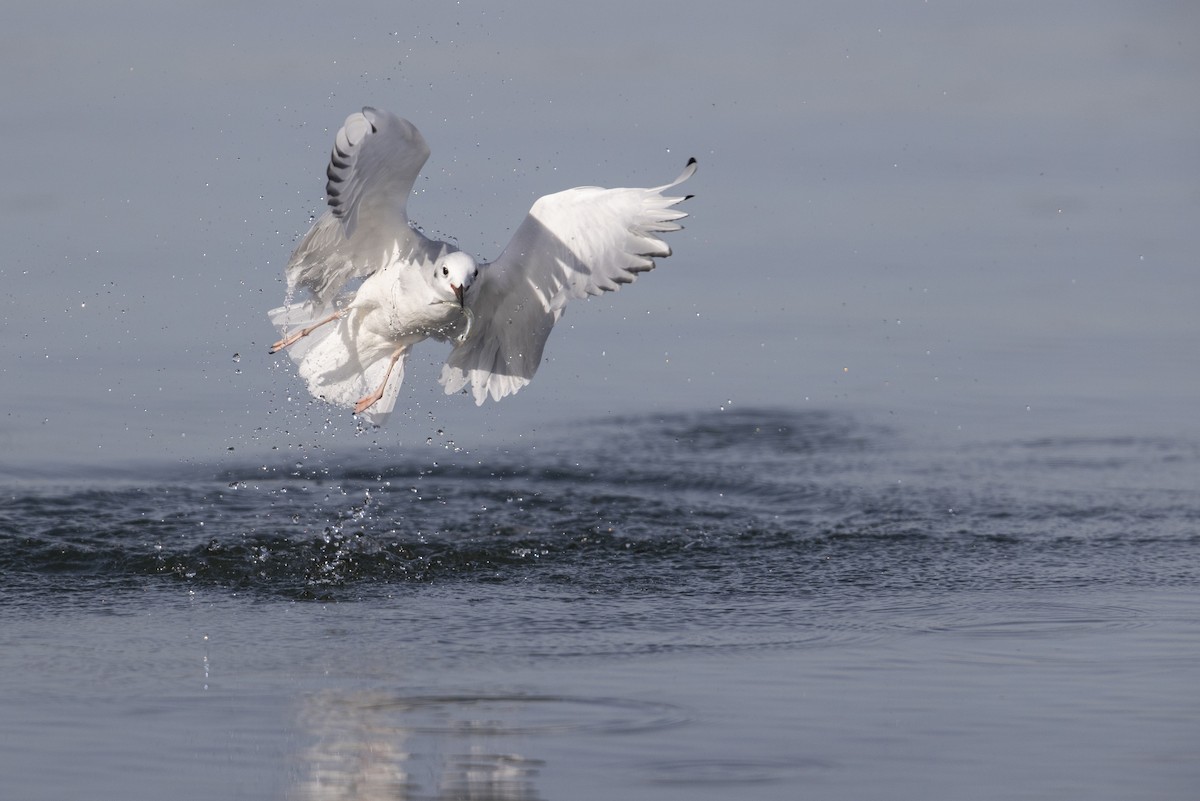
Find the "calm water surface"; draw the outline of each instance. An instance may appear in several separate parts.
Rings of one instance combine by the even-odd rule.
[[[1119,435],[937,442],[855,416],[816,412],[732,411],[587,423],[563,442],[469,454],[434,445],[408,454],[59,478],[8,476],[0,510],[0,795],[9,799],[118,798],[460,799],[1193,798],[1200,781],[1200,696],[1195,692],[1200,645],[1200,497],[1200,441]]]

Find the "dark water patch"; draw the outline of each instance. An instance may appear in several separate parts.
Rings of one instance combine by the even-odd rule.
[[[448,581],[529,582],[590,592],[804,597],[815,592],[874,592],[1116,582],[1182,584],[1197,579],[1200,503],[1195,494],[1154,481],[1155,464],[1172,477],[1200,462],[1188,445],[1134,440],[1050,441],[958,449],[906,443],[887,430],[829,414],[742,411],[589,423],[574,433],[568,450],[545,447],[431,461],[406,457],[383,464],[346,461],[257,465],[133,480],[14,484],[0,501],[0,570],[19,587],[129,587],[148,580],[231,588],[293,598],[350,598],[396,586]],[[1047,458],[1057,452],[1098,449],[1138,454],[1130,469],[1097,484],[1093,468],[1067,468]],[[1158,458],[1165,451],[1186,462]]]
[[[680,451],[707,457],[750,451],[758,455],[776,453],[785,455],[832,453],[840,454],[862,452],[878,446],[890,433],[889,429],[848,416],[827,411],[798,412],[779,409],[740,409],[711,413],[704,412],[656,417],[630,417],[607,419],[590,423],[611,446],[623,450],[648,448],[654,453]]]

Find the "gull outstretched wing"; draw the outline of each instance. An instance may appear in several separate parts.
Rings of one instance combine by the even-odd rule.
[[[475,317],[470,335],[453,349],[439,379],[449,395],[469,385],[477,405],[489,397],[498,400],[528,384],[539,366],[547,337],[569,300],[616,290],[655,266],[654,259],[669,256],[672,250],[657,234],[678,230],[685,213],[672,208],[690,196],[668,196],[663,194],[689,178],[697,168],[692,158],[677,179],[667,185],[651,188],[618,188],[580,187],[542,197],[536,201],[498,260],[481,266],[479,278],[470,291],[469,304]]]

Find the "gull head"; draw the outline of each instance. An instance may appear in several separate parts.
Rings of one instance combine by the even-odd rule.
[[[472,257],[460,251],[456,251],[445,256],[435,263],[434,286],[447,297],[446,303],[451,296],[461,308],[465,308],[465,294],[479,275],[478,265]]]

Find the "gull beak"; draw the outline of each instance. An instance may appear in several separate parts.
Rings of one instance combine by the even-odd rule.
[[[465,302],[464,298],[465,292],[465,287],[451,284],[451,288],[461,307],[465,307]]]

